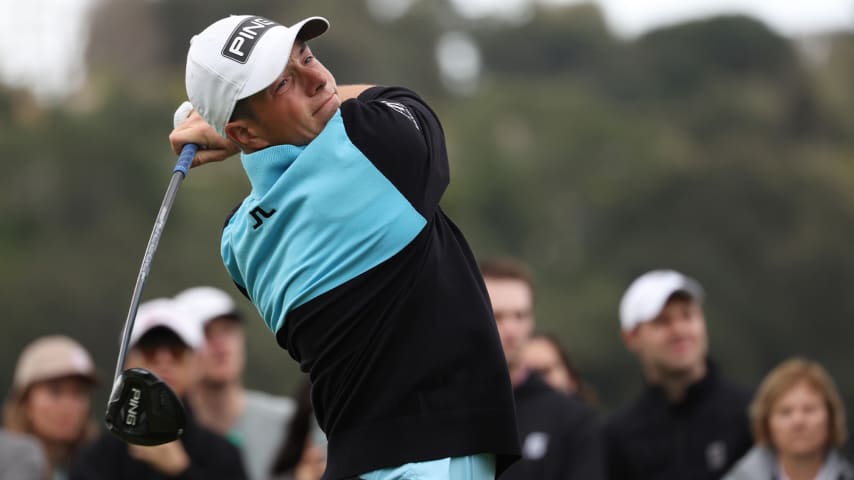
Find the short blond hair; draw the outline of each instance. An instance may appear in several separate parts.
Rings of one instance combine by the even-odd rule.
[[[805,382],[823,396],[828,413],[828,444],[826,448],[840,447],[847,439],[846,414],[845,409],[837,388],[829,373],[817,362],[800,357],[796,357],[784,361],[767,374],[760,385],[750,406],[749,413],[752,432],[756,443],[772,447],[769,422],[772,409],[775,403],[795,385]]]

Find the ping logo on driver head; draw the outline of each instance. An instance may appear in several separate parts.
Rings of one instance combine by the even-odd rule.
[[[249,17],[238,25],[228,38],[221,52],[225,57],[242,64],[246,63],[254,47],[263,34],[279,24],[268,19],[256,16],[254,17]]]
[[[141,395],[141,389],[131,387],[131,395],[129,401],[129,405],[125,421],[126,425],[134,426],[136,425]]]

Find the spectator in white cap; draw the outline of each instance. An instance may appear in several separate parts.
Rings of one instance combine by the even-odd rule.
[[[238,450],[222,437],[201,426],[195,421],[192,410],[185,401],[186,425],[180,440],[156,446],[127,445],[114,436],[106,432],[89,448],[83,452],[71,472],[70,479],[89,480],[113,479],[142,480],[170,478],[191,479],[246,479]],[[184,318],[173,299],[159,298],[140,304],[131,335],[126,368],[141,368],[151,371],[169,385],[179,398],[184,398],[199,378],[197,351],[202,347],[203,337],[201,326],[195,320]]]
[[[243,384],[243,375],[246,359],[243,319],[232,297],[223,291],[212,286],[197,286],[185,290],[174,297],[187,318],[195,318],[203,328],[205,341],[200,353],[201,379],[195,388],[190,391],[189,399],[200,423],[227,438],[240,449],[249,478],[255,480],[268,480],[275,453],[284,440],[284,433],[296,407],[292,399],[246,389]]]
[[[628,349],[637,356],[646,384],[644,391],[633,403],[615,413],[606,423],[606,442],[609,478],[616,480],[661,480],[678,479],[707,480],[720,479],[727,471],[751,446],[747,410],[751,393],[724,380],[708,357],[708,340],[703,308],[704,292],[698,281],[672,270],[655,270],[640,276],[628,288],[622,298],[619,309],[623,340]]]
[[[15,370],[12,388],[4,406],[4,425],[8,431],[31,435],[37,440],[47,461],[47,469],[39,478],[63,479],[70,464],[81,448],[93,438],[98,429],[90,417],[91,394],[97,378],[95,366],[88,352],[76,341],[66,336],[52,335],[38,338],[27,346],[19,356]],[[17,459],[21,466],[36,459],[20,450],[22,456]]]

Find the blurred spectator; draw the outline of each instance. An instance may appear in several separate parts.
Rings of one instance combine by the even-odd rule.
[[[272,469],[273,480],[319,480],[324,472],[326,465],[326,439],[315,420],[311,403],[311,385],[307,377],[301,384],[296,396],[297,404],[296,411],[288,426],[285,443],[281,446]]]
[[[833,380],[823,367],[816,362],[800,358],[793,358],[782,363],[770,372],[762,382],[750,407],[750,417],[751,427],[756,445],[733,469],[724,479],[729,480],[854,480],[854,468],[838,453],[837,448],[844,444],[847,436],[846,417],[844,406]]]
[[[37,440],[33,436],[0,430],[0,480],[45,480],[48,476],[48,465],[42,449]]]
[[[687,480],[704,480],[719,479],[750,448],[751,442],[746,412],[750,396],[748,392],[725,381],[714,364],[707,359],[708,343],[705,320],[702,308],[703,290],[695,280],[671,270],[657,270],[642,275],[629,286],[620,303],[620,317],[623,339],[628,349],[638,357],[646,383],[645,390],[633,403],[612,416],[606,423],[606,439],[610,479],[616,480]]]
[[[496,259],[482,262],[480,266],[492,306],[501,342],[509,368],[516,406],[518,427],[522,443],[522,459],[514,464],[501,476],[502,480],[561,479],[596,480],[604,477],[600,426],[593,411],[579,399],[554,390],[538,375],[527,370],[522,361],[522,349],[532,333],[535,324],[533,308],[534,289],[531,275],[526,266],[513,259]]]
[[[216,480],[237,480],[246,478],[238,451],[226,439],[196,424],[190,407],[185,403],[187,417],[184,431],[180,440],[156,446],[128,445],[105,431],[97,441],[83,452],[71,471],[70,480],[132,480],[174,478]],[[182,399],[198,380],[197,351],[203,345],[203,335],[199,323],[181,317],[172,299],[155,299],[140,305],[131,336],[126,367],[147,369],[161,378]]]
[[[4,408],[4,424],[7,431],[29,434],[38,440],[48,463],[48,478],[64,479],[70,464],[81,448],[94,437],[97,429],[90,416],[91,393],[97,377],[94,364],[88,352],[77,341],[65,336],[53,335],[39,338],[27,346],[18,358],[11,391]]]
[[[522,351],[522,362],[525,368],[540,375],[552,388],[569,395],[577,395],[589,405],[593,406],[598,405],[598,397],[594,388],[584,380],[572,362],[568,353],[556,336],[548,333],[534,333],[525,344]]]
[[[242,380],[246,359],[243,320],[232,297],[223,291],[213,287],[200,286],[187,289],[176,296],[175,300],[183,312],[200,322],[203,328],[206,340],[200,354],[201,381],[190,393],[189,398],[199,423],[226,437],[240,449],[249,478],[255,480],[268,480],[276,450],[284,441],[285,428],[295,409],[294,400],[245,389]]]

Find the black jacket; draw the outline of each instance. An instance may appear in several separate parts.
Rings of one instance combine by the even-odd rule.
[[[532,374],[520,385],[514,389],[518,426],[522,444],[522,459],[513,464],[500,478],[506,480],[598,480],[605,478],[601,428],[594,411],[576,397],[563,394],[552,389],[538,376]]]
[[[684,398],[680,403],[670,405],[661,389],[650,385],[635,403],[612,416],[606,423],[605,432],[607,461],[610,480],[719,480],[739,458],[750,449],[752,442],[747,415],[750,393],[723,380],[714,365],[709,363],[707,375],[699,382],[689,387]]]
[[[182,480],[243,480],[247,478],[238,450],[224,438],[200,426],[195,422],[188,408],[186,428],[181,440],[190,460],[190,467],[178,476],[167,476],[158,472],[145,463],[132,458],[128,452],[128,445],[106,431],[91,445],[81,453],[69,473],[69,480],[163,480],[167,479]]]

